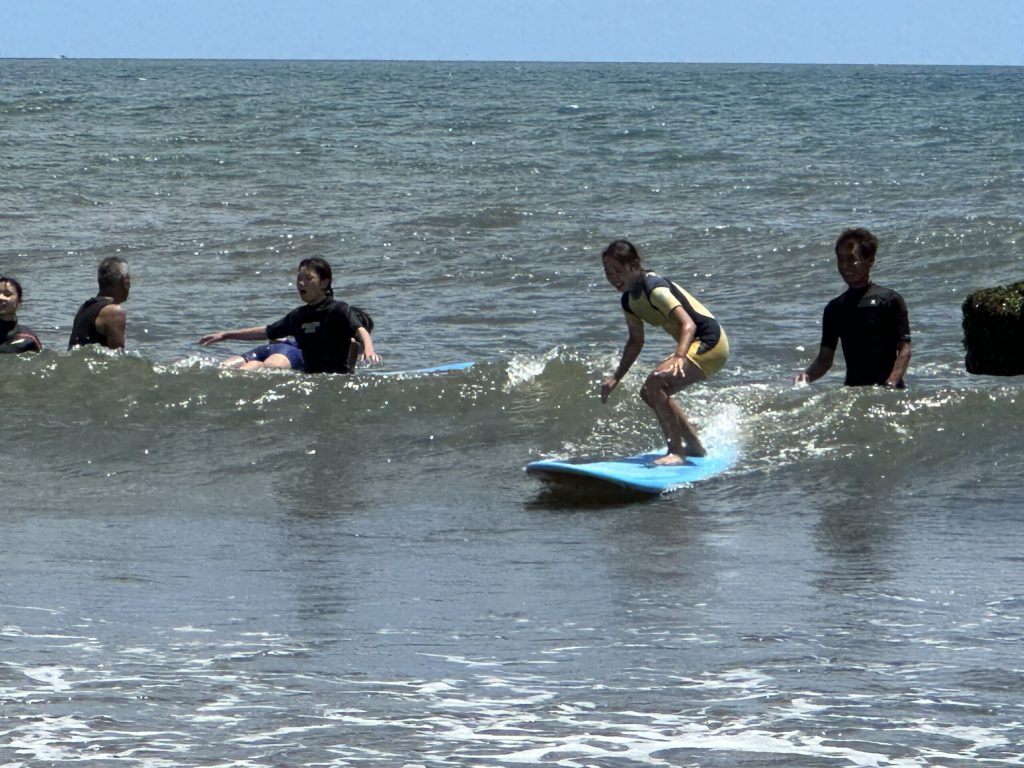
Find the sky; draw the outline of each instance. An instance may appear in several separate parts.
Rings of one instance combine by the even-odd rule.
[[[1024,0],[0,0],[0,58],[176,58],[581,61],[995,65],[1024,66]]]

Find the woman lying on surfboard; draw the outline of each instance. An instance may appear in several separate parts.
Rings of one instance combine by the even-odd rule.
[[[684,388],[703,380],[724,367],[729,349],[726,334],[712,314],[690,294],[675,283],[643,269],[637,249],[628,241],[616,240],[606,248],[602,256],[605,274],[610,284],[622,293],[621,300],[629,335],[617,370],[601,387],[601,400],[605,402],[638,357],[644,345],[644,323],[661,328],[676,341],[675,351],[655,367],[642,386],[639,397],[654,410],[667,442],[668,454],[656,460],[656,464],[681,464],[687,456],[704,456],[706,452],[694,428],[679,405],[672,396]]]
[[[294,344],[276,341],[252,351],[241,358],[240,367],[247,370],[258,368],[290,368],[311,373],[352,373],[357,359],[378,363],[381,358],[375,351],[371,337],[372,321],[364,312],[333,297],[331,266],[320,257],[302,260],[299,266],[296,281],[298,292],[305,303],[275,323],[229,331],[220,331],[203,336],[198,343],[207,345],[226,340],[250,340],[294,338]]]

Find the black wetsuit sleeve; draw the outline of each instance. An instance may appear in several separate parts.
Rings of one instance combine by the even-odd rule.
[[[837,349],[839,342],[839,329],[838,308],[834,300],[826,306],[823,315],[822,326],[821,347],[832,349]]]
[[[893,299],[893,309],[898,333],[898,337],[901,342],[909,342],[911,339],[911,335],[908,310],[904,299],[900,294],[895,293]]]
[[[266,331],[268,339],[276,339],[294,335],[293,330],[293,318],[294,312],[291,312],[283,318],[267,326]]]
[[[15,335],[0,344],[0,354],[16,354],[28,352],[38,352],[42,350],[42,346],[37,337],[33,334],[26,332],[22,332]]]

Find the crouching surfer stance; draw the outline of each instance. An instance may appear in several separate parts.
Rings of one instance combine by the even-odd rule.
[[[300,262],[296,279],[297,290],[305,303],[275,323],[229,331],[220,331],[203,336],[198,342],[204,346],[227,340],[242,340],[283,339],[290,336],[296,341],[274,341],[228,361],[244,369],[265,368],[289,368],[310,373],[353,373],[357,359],[379,363],[380,357],[375,351],[371,336],[372,320],[365,312],[342,301],[334,300],[331,268],[326,260],[311,257]]]
[[[605,402],[638,357],[644,345],[644,323],[662,328],[676,341],[676,347],[672,354],[657,365],[645,381],[639,393],[643,401],[654,410],[667,443],[667,454],[657,459],[656,464],[668,465],[684,463],[686,456],[704,456],[706,452],[694,428],[673,396],[684,388],[704,380],[724,366],[729,350],[726,334],[712,314],[690,294],[672,281],[643,269],[637,248],[627,240],[616,240],[606,248],[602,256],[605,274],[610,284],[621,292],[621,300],[629,335],[618,368],[601,386],[601,400]]]

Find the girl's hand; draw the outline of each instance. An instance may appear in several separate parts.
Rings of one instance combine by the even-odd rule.
[[[681,355],[677,353],[674,353],[659,364],[655,370],[655,373],[676,376],[682,376],[684,365],[686,360],[685,355]]]
[[[224,334],[220,332],[209,334],[201,337],[198,343],[201,345],[210,345],[224,340]]]
[[[611,393],[619,384],[619,380],[613,377],[606,380],[601,387],[600,397],[602,403],[607,403],[609,397]]]

